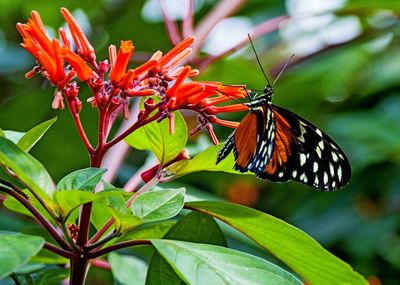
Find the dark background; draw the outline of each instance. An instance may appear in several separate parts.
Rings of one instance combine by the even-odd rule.
[[[359,272],[370,279],[371,284],[398,284],[400,265],[400,179],[400,82],[399,1],[354,0],[350,1],[333,1],[338,5],[329,11],[316,11],[317,1],[297,1],[298,9],[303,9],[299,17],[294,17],[279,29],[255,41],[261,61],[271,78],[292,53],[296,54],[288,69],[276,84],[274,103],[291,110],[313,122],[328,133],[344,149],[350,160],[354,176],[347,188],[331,193],[319,192],[297,183],[276,184],[259,180],[253,177],[216,173],[199,173],[181,178],[178,182],[257,208],[290,222],[310,234],[329,250],[350,264]],[[68,173],[88,165],[88,158],[76,132],[68,111],[53,111],[51,107],[53,89],[39,75],[28,81],[23,76],[34,64],[33,58],[19,46],[20,37],[15,28],[15,22],[25,22],[33,8],[38,11],[49,31],[54,33],[59,26],[64,25],[58,8],[65,6],[87,27],[87,34],[96,50],[98,59],[106,58],[108,44],[119,44],[120,39],[132,39],[136,47],[137,60],[157,50],[168,51],[171,47],[161,19],[149,20],[148,11],[154,11],[153,7],[143,10],[144,1],[109,0],[97,1],[42,1],[0,0],[0,127],[4,130],[25,131],[43,121],[58,115],[58,121],[31,153],[42,162],[56,181]],[[247,48],[238,55],[222,59],[203,70],[200,79],[219,81],[229,84],[247,84],[250,88],[262,89],[266,82],[255,61],[251,50]],[[246,22],[255,25],[272,17],[294,13],[296,1],[256,1],[247,1],[235,15]],[[144,154],[134,150],[119,173],[116,184],[121,186],[144,161]],[[26,218],[9,214],[1,208],[0,229],[17,230],[32,226]],[[90,138],[95,139],[98,113],[85,103],[82,118]],[[218,1],[197,1],[196,21],[200,20]],[[216,40],[223,46],[229,36],[228,30],[226,35],[220,33]],[[222,141],[230,130],[217,127],[217,133]],[[209,139],[204,133],[190,140],[191,144]],[[250,252],[255,250],[233,242],[233,246]],[[244,114],[236,114],[228,118],[239,120]],[[85,89],[82,98],[90,96]],[[188,116],[189,125],[195,119]]]

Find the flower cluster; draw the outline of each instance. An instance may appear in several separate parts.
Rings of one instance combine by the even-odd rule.
[[[103,130],[107,133],[110,127],[110,122],[123,113],[126,119],[129,114],[129,103],[131,98],[146,96],[145,107],[139,114],[138,121],[147,122],[151,119],[161,120],[169,117],[171,124],[170,132],[173,132],[173,111],[184,109],[193,110],[199,114],[199,125],[192,133],[204,128],[208,130],[214,143],[218,143],[211,124],[217,124],[233,128],[237,126],[236,122],[226,121],[215,116],[220,113],[247,110],[246,106],[242,104],[219,106],[217,104],[247,96],[247,90],[242,86],[227,86],[217,82],[206,82],[196,81],[191,78],[198,75],[199,71],[188,66],[181,66],[183,62],[187,60],[192,51],[190,47],[195,41],[195,37],[188,37],[164,54],[160,51],[155,52],[149,60],[136,68],[127,68],[135,48],[131,41],[121,41],[119,49],[112,44],[109,48],[109,60],[97,61],[94,49],[82,31],[77,22],[67,9],[62,8],[61,13],[66,21],[76,49],[68,39],[66,32],[63,28],[59,29],[59,39],[50,39],[46,34],[41,18],[37,12],[32,11],[32,18],[28,20],[26,24],[18,23],[17,28],[23,39],[22,46],[36,58],[38,65],[25,75],[28,79],[38,72],[56,87],[52,108],[64,109],[64,97],[72,113],[76,118],[82,108],[82,104],[78,97],[79,91],[79,86],[76,79],[87,84],[94,95],[87,100],[94,107],[99,108],[100,116],[104,121],[102,125]],[[157,96],[160,100],[154,100],[153,96]],[[86,145],[90,149],[88,141]]]

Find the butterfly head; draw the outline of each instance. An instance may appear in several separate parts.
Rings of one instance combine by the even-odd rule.
[[[272,96],[274,93],[273,87],[269,84],[263,89],[263,95],[269,99],[269,102],[272,98]]]

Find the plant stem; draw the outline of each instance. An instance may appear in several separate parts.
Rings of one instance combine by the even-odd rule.
[[[98,241],[106,232],[112,225],[113,225],[114,221],[112,218],[108,220],[102,227],[88,242],[88,244],[92,244]]]
[[[128,241],[117,243],[105,248],[98,250],[90,251],[88,254],[88,258],[93,259],[101,256],[113,251],[124,248],[139,245],[147,245],[151,244],[151,240],[132,240]]]
[[[88,266],[89,262],[89,259],[87,258],[82,254],[76,254],[71,258],[70,259],[70,279],[69,284],[72,285],[83,285],[89,268]]]
[[[70,250],[70,246],[66,243],[53,226],[35,207],[33,207],[29,201],[19,193],[4,187],[0,187],[1,190],[14,198],[24,206],[33,216],[50,234],[55,240],[63,249]]]
[[[80,136],[85,146],[89,153],[92,153],[94,150],[89,141],[83,128],[83,126],[81,122],[79,114],[76,109],[74,105],[70,100],[67,100],[67,103],[72,116],[77,129]]]
[[[62,249],[53,245],[53,244],[46,242],[45,241],[44,248],[56,254],[69,259],[72,258],[73,254],[72,252],[65,250]]]

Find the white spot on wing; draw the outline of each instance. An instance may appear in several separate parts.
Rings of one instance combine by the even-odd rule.
[[[320,136],[322,137],[322,132],[318,129],[316,129],[316,133]]]
[[[319,146],[316,147],[316,151],[317,153],[319,158],[322,158],[321,149],[320,150]]]
[[[303,166],[306,162],[306,155],[303,153],[301,153],[300,156],[300,165]]]
[[[318,144],[318,145],[321,149],[322,151],[324,148],[324,142],[322,139]]]
[[[333,161],[336,162],[338,161],[338,157],[336,153],[334,152],[330,153],[332,154]]]
[[[283,172],[279,172],[278,176],[281,178],[285,175],[284,174]]]
[[[313,171],[315,174],[318,170],[318,164],[319,163],[315,162],[313,164]]]
[[[342,170],[340,165],[338,168],[338,171],[337,172],[339,181],[343,180],[342,179]]]
[[[324,184],[327,184],[328,182],[328,174],[325,172],[324,171],[323,180]]]
[[[334,168],[332,164],[333,163],[329,163],[330,173],[333,178],[334,175]]]
[[[293,170],[292,175],[293,178],[296,178],[297,175],[297,171],[295,170]]]
[[[314,182],[315,186],[318,186],[319,185],[319,181],[318,176],[316,176]]]

